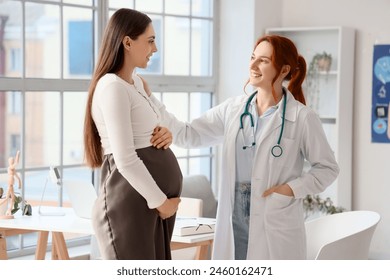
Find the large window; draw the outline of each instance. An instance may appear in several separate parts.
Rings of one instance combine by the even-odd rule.
[[[147,79],[155,95],[166,104],[168,110],[184,121],[189,121],[212,106],[216,81],[213,73],[214,47],[213,36],[215,27],[214,16],[214,0],[48,0],[44,1],[32,0],[2,0],[0,4],[0,186],[6,186],[8,158],[14,156],[19,149],[21,154],[17,170],[24,184],[19,193],[32,205],[51,205],[70,206],[66,192],[49,183],[41,202],[42,194],[50,166],[57,166],[63,179],[73,178],[91,180],[98,189],[98,170],[93,171],[83,165],[83,123],[88,87],[103,30],[109,17],[116,9],[124,7],[137,9],[146,13],[152,18],[157,37],[158,52],[154,54],[147,69],[136,71]],[[212,148],[188,150],[172,146],[173,150],[178,158],[184,176],[191,174],[204,174],[211,180],[215,157]],[[6,238],[10,257],[33,251],[36,241],[36,234],[19,236]],[[88,244],[89,238],[72,236],[68,238],[68,245]]]

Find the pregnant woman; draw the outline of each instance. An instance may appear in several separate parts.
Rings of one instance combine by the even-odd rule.
[[[101,184],[98,198],[94,205],[92,221],[102,257],[106,259],[171,259],[170,243],[182,185],[182,175],[176,157],[168,147],[171,142],[171,136],[162,144],[163,149],[157,149],[151,145],[150,138],[157,130],[164,131],[169,135],[165,128],[160,128],[161,115],[159,109],[151,102],[150,97],[144,90],[142,79],[134,73],[135,67],[145,68],[150,58],[157,49],[155,43],[155,34],[151,20],[147,15],[131,9],[120,9],[113,14],[106,28],[98,60],[89,90],[84,127],[85,158],[88,166],[95,168],[101,167]]]

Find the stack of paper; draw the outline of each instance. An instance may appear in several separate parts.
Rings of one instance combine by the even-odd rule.
[[[210,233],[214,232],[216,220],[211,218],[207,218],[185,217],[178,217],[180,216],[176,217],[175,225],[173,233],[173,235],[182,236],[199,234]]]

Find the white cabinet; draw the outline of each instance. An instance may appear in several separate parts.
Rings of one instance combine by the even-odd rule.
[[[316,72],[315,76],[307,77],[303,85],[303,88],[308,105],[312,107],[316,110],[322,120],[323,126],[329,142],[333,149],[340,167],[340,173],[338,179],[320,196],[324,198],[330,197],[336,206],[340,206],[351,210],[352,186],[352,132],[353,122],[352,118],[353,108],[353,84],[355,37],[355,32],[353,29],[344,27],[323,27],[305,28],[301,27],[297,28],[285,27],[287,28],[270,28],[265,31],[269,34],[276,34],[290,38],[296,45],[300,54],[305,58],[308,70],[311,62],[316,54],[321,54],[325,52],[331,55],[332,61],[329,71],[322,71]]]

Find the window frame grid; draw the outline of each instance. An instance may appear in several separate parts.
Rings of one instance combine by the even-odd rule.
[[[41,91],[54,91],[60,94],[60,106],[59,110],[60,118],[60,161],[59,170],[62,176],[65,169],[86,167],[84,164],[64,164],[64,93],[74,91],[87,91],[90,79],[74,79],[64,78],[64,21],[64,7],[71,7],[91,10],[93,26],[92,43],[94,53],[92,57],[93,65],[95,65],[103,31],[108,21],[110,12],[116,10],[109,8],[107,0],[91,0],[91,5],[68,3],[40,0],[12,0],[21,3],[21,13],[22,21],[21,30],[22,34],[21,39],[22,64],[21,77],[0,77],[0,91],[4,92],[11,91],[18,91],[21,95],[21,154],[25,150],[26,144],[25,140],[26,126],[26,92]],[[186,16],[164,13],[147,13],[148,15],[182,17],[190,19],[190,28],[189,75],[185,76],[144,74],[153,90],[157,92],[211,92],[211,108],[215,102],[215,96],[217,80],[215,63],[219,59],[215,56],[217,45],[215,37],[217,26],[217,0],[213,0],[213,13],[210,17],[192,16],[192,1],[190,1],[190,15]],[[50,78],[36,78],[26,77],[26,3],[45,4],[58,6],[60,10],[59,14],[60,42],[60,78],[56,79]],[[209,19],[212,24],[211,36],[210,40],[212,47],[210,51],[209,67],[211,67],[210,76],[191,76],[192,19]],[[49,166],[28,167],[24,156],[22,156],[17,171],[20,175],[23,183],[27,172],[48,170]],[[177,159],[187,159],[187,167],[191,158],[210,158],[210,180],[216,169],[214,148],[210,148],[210,155],[188,155]],[[9,258],[31,254],[35,246],[24,247],[23,236],[19,235],[19,248],[8,252]],[[68,247],[89,244],[89,237],[67,240]],[[97,169],[92,175],[91,179],[95,186],[99,184],[100,173]],[[59,205],[63,204],[63,193],[59,193]],[[0,168],[0,174],[7,174],[7,168]],[[164,60],[162,55],[162,71],[164,71]],[[164,19],[161,28],[165,33]],[[165,9],[165,0],[163,0],[163,12]],[[25,196],[24,187],[21,194]],[[133,5],[135,8],[135,1],[132,0]],[[48,244],[48,249],[52,245]]]

